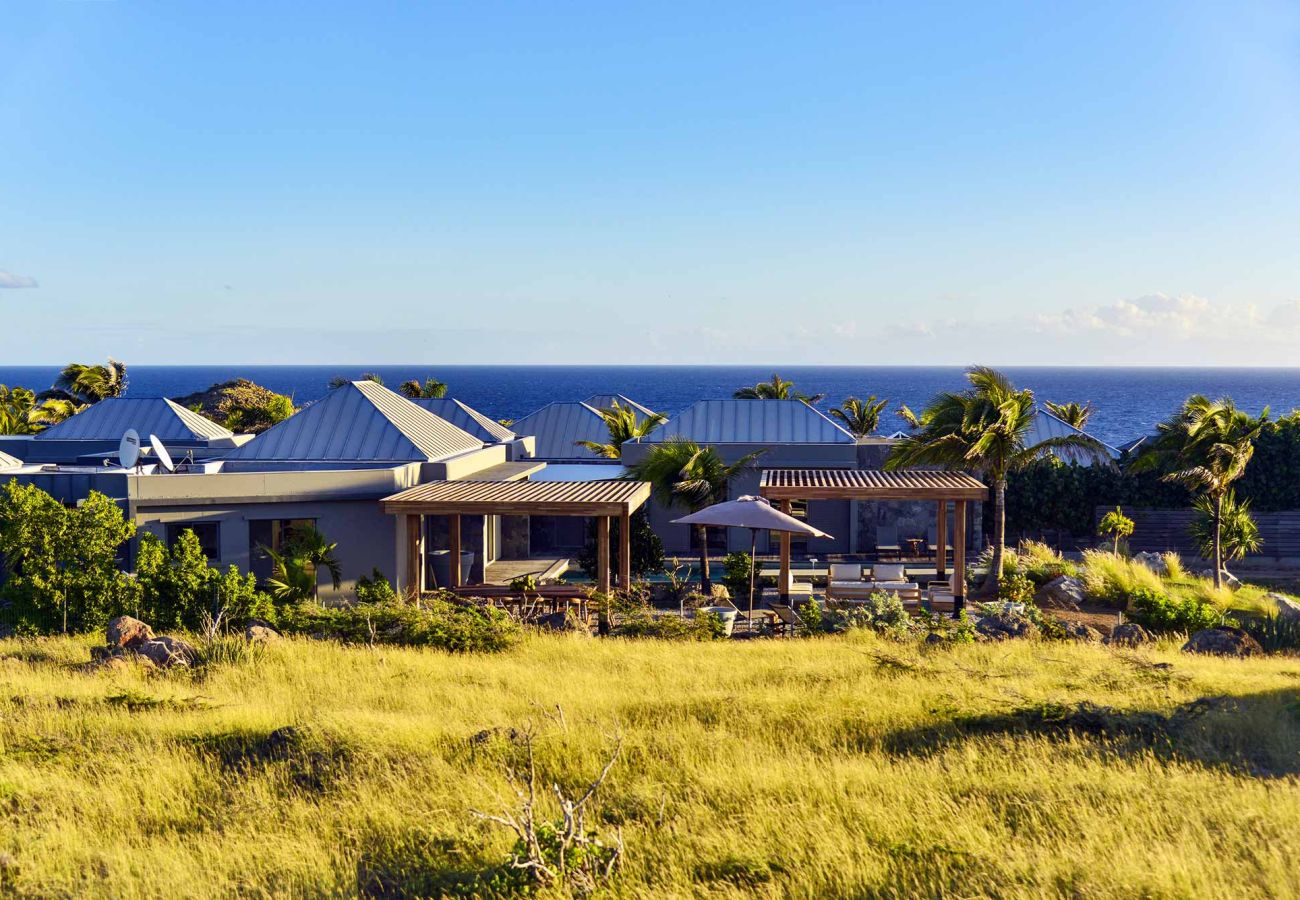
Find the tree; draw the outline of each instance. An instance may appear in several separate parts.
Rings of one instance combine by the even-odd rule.
[[[987,594],[997,594],[1001,577],[1005,545],[1005,495],[1008,474],[1065,448],[1091,455],[1098,463],[1109,463],[1102,444],[1087,435],[1077,434],[1048,439],[1029,447],[1026,441],[1036,411],[1033,391],[1016,388],[1006,376],[990,368],[979,366],[968,369],[966,376],[972,388],[961,393],[943,393],[934,398],[917,419],[917,429],[894,445],[884,467],[893,470],[919,466],[931,466],[977,472],[990,481],[994,508],[993,559],[982,590]]]
[[[824,398],[825,394],[807,395],[794,391],[794,382],[783,380],[777,373],[773,373],[771,380],[767,382],[760,382],[753,386],[745,387],[736,390],[733,395],[734,399],[765,400],[782,400],[797,399],[809,404],[815,404]]]
[[[646,437],[667,420],[665,416],[657,413],[639,416],[637,410],[630,406],[624,407],[616,399],[610,407],[597,410],[603,419],[609,433],[609,443],[600,443],[595,441],[581,440],[574,443],[592,451],[599,457],[611,459],[620,459],[622,455],[622,448],[625,443]]]
[[[428,377],[422,385],[418,380],[409,380],[402,383],[399,387],[399,393],[411,399],[419,399],[423,398],[436,399],[447,397],[448,385],[432,377]]]
[[[1099,523],[1098,530],[1101,535],[1110,535],[1113,539],[1113,553],[1119,554],[1119,541],[1132,535],[1135,525],[1132,519],[1124,515],[1119,505],[1115,509],[1105,514]]]
[[[1223,504],[1234,482],[1242,476],[1254,453],[1255,442],[1269,416],[1267,407],[1258,419],[1236,408],[1230,397],[1212,401],[1201,395],[1192,395],[1170,419],[1158,425],[1156,438],[1146,443],[1129,469],[1134,472],[1157,471],[1163,480],[1179,484],[1207,497],[1212,507],[1213,580],[1216,587],[1222,587],[1223,559]]]
[[[139,605],[133,613],[158,629],[200,629],[209,619],[240,625],[253,617],[274,620],[275,610],[267,596],[257,591],[255,575],[242,573],[232,564],[224,572],[209,563],[193,530],[184,529],[170,550],[158,537],[148,532],[141,533],[136,560],[136,581],[140,588]]]
[[[382,385],[384,384],[382,376],[372,372],[363,373],[356,379],[344,376],[334,376],[328,381],[328,386],[331,390],[342,387],[355,381],[367,381]]]
[[[1048,412],[1080,431],[1084,430],[1088,420],[1095,410],[1091,402],[1087,402],[1082,405],[1076,402],[1061,404],[1045,401],[1044,405]]]
[[[879,399],[873,393],[864,401],[852,396],[846,398],[841,406],[829,410],[829,416],[839,420],[855,437],[862,438],[872,435],[878,430],[882,413],[889,403],[889,399]]]
[[[259,433],[291,416],[295,411],[292,398],[243,378],[238,378],[213,385],[203,391],[181,397],[173,398],[175,402],[224,425],[230,430],[241,433]]]
[[[911,430],[915,430],[921,428],[920,417],[908,406],[902,403],[895,412],[898,417],[903,420],[906,427]]]
[[[36,394],[30,390],[20,387],[10,388],[0,383],[0,435],[30,435],[38,433],[45,428],[37,412]]]
[[[1224,495],[1218,516],[1221,550],[1224,561],[1239,560],[1249,553],[1258,552],[1263,544],[1257,524],[1250,512],[1250,500],[1238,501],[1234,490],[1230,490]],[[1198,546],[1198,552],[1208,559],[1214,552],[1214,540],[1216,516],[1214,502],[1205,494],[1195,500],[1193,505],[1198,515],[1189,528]]]
[[[37,398],[42,402],[36,414],[40,423],[55,424],[104,399],[123,396],[128,386],[127,368],[125,364],[110,357],[105,365],[95,365],[72,363],[64,367],[50,389],[39,394]]]
[[[318,570],[323,567],[329,571],[333,586],[337,590],[341,583],[341,566],[336,555],[337,543],[328,541],[320,531],[312,526],[306,525],[293,528],[279,552],[267,547],[263,548],[273,561],[273,576],[266,581],[271,594],[276,600],[284,602],[299,602],[317,598]]]
[[[651,527],[647,510],[643,506],[631,515],[630,522],[631,575],[636,579],[662,570],[664,565],[664,550],[661,540]],[[587,575],[595,577],[597,568],[597,548],[596,544],[598,529],[593,518],[588,524],[586,541],[578,563]],[[610,559],[616,560],[620,541],[621,520],[614,518],[609,529]],[[624,591],[629,586],[623,584]]]
[[[8,572],[2,591],[11,605],[5,614],[11,623],[23,629],[41,632],[61,629],[64,633],[90,631],[102,625],[113,614],[133,608],[136,583],[119,571],[117,555],[120,547],[135,533],[135,524],[127,520],[116,503],[95,490],[75,508],[68,508],[40,488],[10,480],[0,492],[0,552]]]
[[[762,451],[748,454],[729,465],[715,449],[683,438],[671,438],[654,447],[640,462],[630,466],[625,478],[649,482],[655,497],[667,507],[681,507],[693,512],[727,499],[730,482],[750,466]],[[697,525],[702,592],[708,593],[711,589],[708,560],[707,526]]]

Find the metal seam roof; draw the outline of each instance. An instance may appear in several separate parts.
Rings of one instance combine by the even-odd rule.
[[[0,468],[5,468],[19,466],[23,465],[22,461],[0,450]]]
[[[651,416],[655,415],[654,411],[622,394],[597,394],[587,398],[583,401],[587,406],[597,409],[610,408],[617,401],[622,407],[634,409],[638,414],[638,418]]]
[[[471,506],[536,507],[554,510],[570,507],[577,509],[606,508],[633,509],[649,497],[650,484],[641,481],[615,480],[575,482],[489,481],[455,480],[422,484],[385,498],[383,502],[389,512],[411,511],[415,505],[424,506],[426,511],[433,511],[440,507]]]
[[[429,461],[443,459],[483,447],[483,442],[407,399],[374,382],[360,381],[344,385],[228,454],[224,458],[235,460],[392,461]]]
[[[535,437],[536,443],[534,454],[536,458],[554,460],[591,460],[600,458],[592,451],[577,444],[580,439],[602,443],[609,440],[609,432],[604,420],[596,409],[582,402],[568,401],[556,401],[514,422],[511,428],[516,435]]]
[[[204,441],[233,437],[233,432],[199,414],[165,398],[141,398],[117,397],[102,400],[60,423],[36,435],[36,440],[119,440],[127,429],[134,429],[142,436],[154,434],[164,441]]]
[[[516,433],[466,404],[453,398],[410,398],[412,402],[437,416],[485,442],[498,443],[513,441],[516,437]]]
[[[646,438],[644,442],[661,442],[678,436],[704,444],[750,444],[817,443],[852,444],[857,440],[850,433],[814,407],[797,400],[746,400],[725,399],[698,401]]]

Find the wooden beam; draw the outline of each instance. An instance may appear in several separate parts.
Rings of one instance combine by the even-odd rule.
[[[423,565],[421,516],[417,515],[408,515],[404,517],[406,549],[406,569],[403,587],[409,591],[421,592],[423,588]]]
[[[791,578],[791,534],[787,532],[780,532],[780,571],[778,587],[778,593],[785,602],[789,602],[788,588]],[[789,516],[792,512],[792,501],[783,499],[780,504],[780,510]]]
[[[609,516],[600,516],[597,520],[597,589],[603,594],[608,594],[610,590],[609,528]]]
[[[937,503],[936,564],[936,571],[938,579],[942,579],[946,576],[947,560],[947,518],[948,501],[942,500]]]
[[[967,505],[966,501],[960,500],[955,503],[954,540],[954,570],[953,575],[954,617],[958,615],[964,607],[964,600],[966,589],[966,559]]]
[[[626,592],[631,586],[631,533],[630,514],[625,512],[620,519],[619,568],[619,587]]]
[[[457,588],[463,585],[461,567],[461,518],[459,514],[452,514],[448,520],[449,548],[449,565],[451,588]]]
[[[760,495],[773,501],[790,499],[815,500],[909,500],[913,501],[934,500],[978,500],[987,497],[987,488],[910,488],[904,487],[884,488],[822,487],[764,487],[760,488]]]

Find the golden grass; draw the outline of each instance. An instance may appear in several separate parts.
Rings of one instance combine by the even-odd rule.
[[[244,665],[214,667],[198,675],[82,674],[73,667],[89,657],[86,642],[57,639],[0,645],[0,893],[19,896],[208,897],[356,894],[360,884],[433,893],[449,871],[474,872],[505,859],[512,840],[469,812],[510,806],[501,764],[515,752],[506,738],[469,742],[481,730],[536,724],[539,765],[546,777],[577,788],[598,771],[613,731],[623,735],[623,755],[597,801],[602,829],[621,824],[629,855],[613,893],[625,897],[750,896],[1286,896],[1300,893],[1300,661],[1284,658],[1242,661],[1187,657],[1168,646],[1141,654],[1081,645],[1022,642],[929,649],[856,635],[830,639],[681,644],[538,636],[504,657],[478,657],[288,641]],[[1056,735],[1017,726],[1011,712],[1039,705],[1087,700],[1129,713],[1169,713],[1192,700],[1217,694],[1238,698],[1166,740]],[[272,762],[231,753],[283,725],[307,726],[319,744],[310,759]],[[952,724],[974,714],[987,716],[979,729]]]

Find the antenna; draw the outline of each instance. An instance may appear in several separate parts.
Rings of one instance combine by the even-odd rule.
[[[168,472],[174,471],[174,464],[169,453],[159,438],[155,434],[150,434],[148,440],[155,454],[163,468]]]
[[[121,438],[118,450],[118,461],[122,468],[131,469],[135,467],[139,460],[141,448],[140,437],[134,429],[128,429]]]

